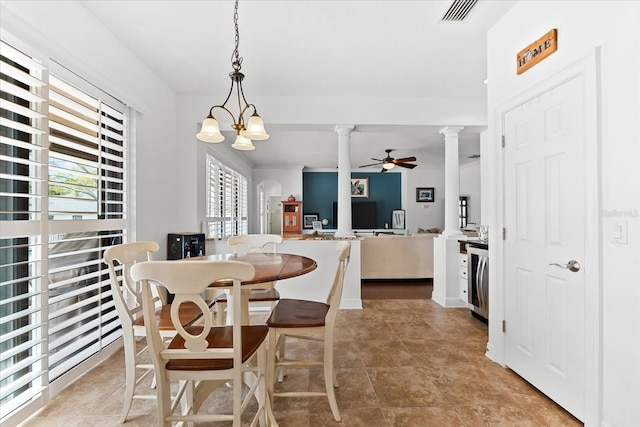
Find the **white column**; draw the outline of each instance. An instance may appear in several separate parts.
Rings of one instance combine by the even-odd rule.
[[[459,126],[450,126],[442,129],[439,133],[445,135],[445,226],[442,235],[446,237],[453,236],[458,236],[462,234],[459,228],[459,157],[458,136],[463,127]]]
[[[336,237],[349,237],[353,236],[352,224],[351,219],[352,215],[351,210],[351,191],[350,187],[351,171],[350,146],[350,135],[354,128],[353,124],[336,126],[335,130],[338,135],[338,225],[336,233]]]
[[[459,195],[459,170],[458,147],[458,134],[464,128],[456,126],[443,128],[440,133],[445,135],[445,228],[441,235],[434,239],[434,272],[432,300],[445,307],[467,307],[467,301],[460,300],[459,261],[459,239],[462,234],[459,228],[458,217]]]

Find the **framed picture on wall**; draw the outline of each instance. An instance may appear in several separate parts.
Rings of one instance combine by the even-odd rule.
[[[434,188],[432,187],[420,187],[416,188],[416,202],[434,202]]]
[[[311,214],[304,214],[303,217],[303,228],[306,229],[312,229],[313,227],[313,222],[319,220],[319,214],[315,213]]]
[[[369,178],[351,178],[351,198],[369,198]]]
[[[405,210],[393,210],[392,213],[392,229],[405,229]]]

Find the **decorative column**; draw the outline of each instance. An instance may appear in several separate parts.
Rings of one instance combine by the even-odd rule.
[[[434,239],[434,274],[432,300],[444,307],[467,307],[467,301],[461,299],[459,275],[459,250],[460,244],[458,240],[462,235],[459,228],[458,217],[459,195],[459,181],[458,136],[463,127],[457,126],[452,126],[441,129],[440,133],[445,135],[445,227],[442,233]]]
[[[459,147],[458,141],[459,139],[459,132],[464,128],[460,126],[452,126],[441,129],[439,133],[445,135],[445,227],[442,235],[447,237],[452,236],[458,236],[462,234],[459,228]]]
[[[351,188],[350,190],[351,180],[350,135],[354,128],[353,124],[336,126],[335,130],[338,135],[338,225],[335,237],[349,237],[353,236],[352,224],[351,219],[352,215],[351,210]]]

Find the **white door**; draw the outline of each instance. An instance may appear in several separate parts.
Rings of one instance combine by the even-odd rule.
[[[505,146],[504,150],[505,214],[505,277],[506,363],[509,367],[579,419],[584,420],[585,382],[585,286],[584,265],[567,268],[570,262],[585,263],[585,203],[584,172],[585,100],[584,75],[579,75],[550,89],[506,112],[504,119]]]

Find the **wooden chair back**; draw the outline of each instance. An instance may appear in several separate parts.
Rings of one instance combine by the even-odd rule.
[[[278,245],[282,243],[283,239],[281,235],[271,234],[249,234],[245,235],[239,235],[230,237],[227,242],[231,247],[232,245],[235,255],[239,254],[243,250],[250,253],[262,252],[267,253],[277,253]]]
[[[152,253],[159,251],[159,246],[156,242],[148,241],[126,243],[109,247],[104,252],[103,259],[108,267],[111,287],[115,306],[125,333],[132,328],[135,318],[141,315],[142,305],[142,294],[140,284],[132,279],[130,272],[133,265],[141,261],[152,261]],[[160,293],[154,297],[154,303],[164,304],[166,303],[164,294]]]
[[[211,283],[224,279],[232,279],[233,283],[231,286],[234,297],[233,342],[241,343],[241,281],[252,279],[256,271],[250,263],[237,261],[158,261],[137,263],[131,269],[131,277],[142,282],[143,306],[148,343],[153,348],[152,354],[159,358],[157,362],[161,364],[165,361],[173,359],[234,359],[234,363],[241,363],[241,350],[238,346],[226,348],[207,348],[208,344],[206,338],[215,326],[210,308],[203,295]],[[184,341],[184,348],[165,348],[156,324],[145,320],[154,318],[151,289],[148,281],[153,281],[175,295],[171,308],[171,321],[177,333]],[[186,303],[192,303],[199,307],[202,315],[197,327],[184,327],[181,323],[179,315],[179,306]]]

